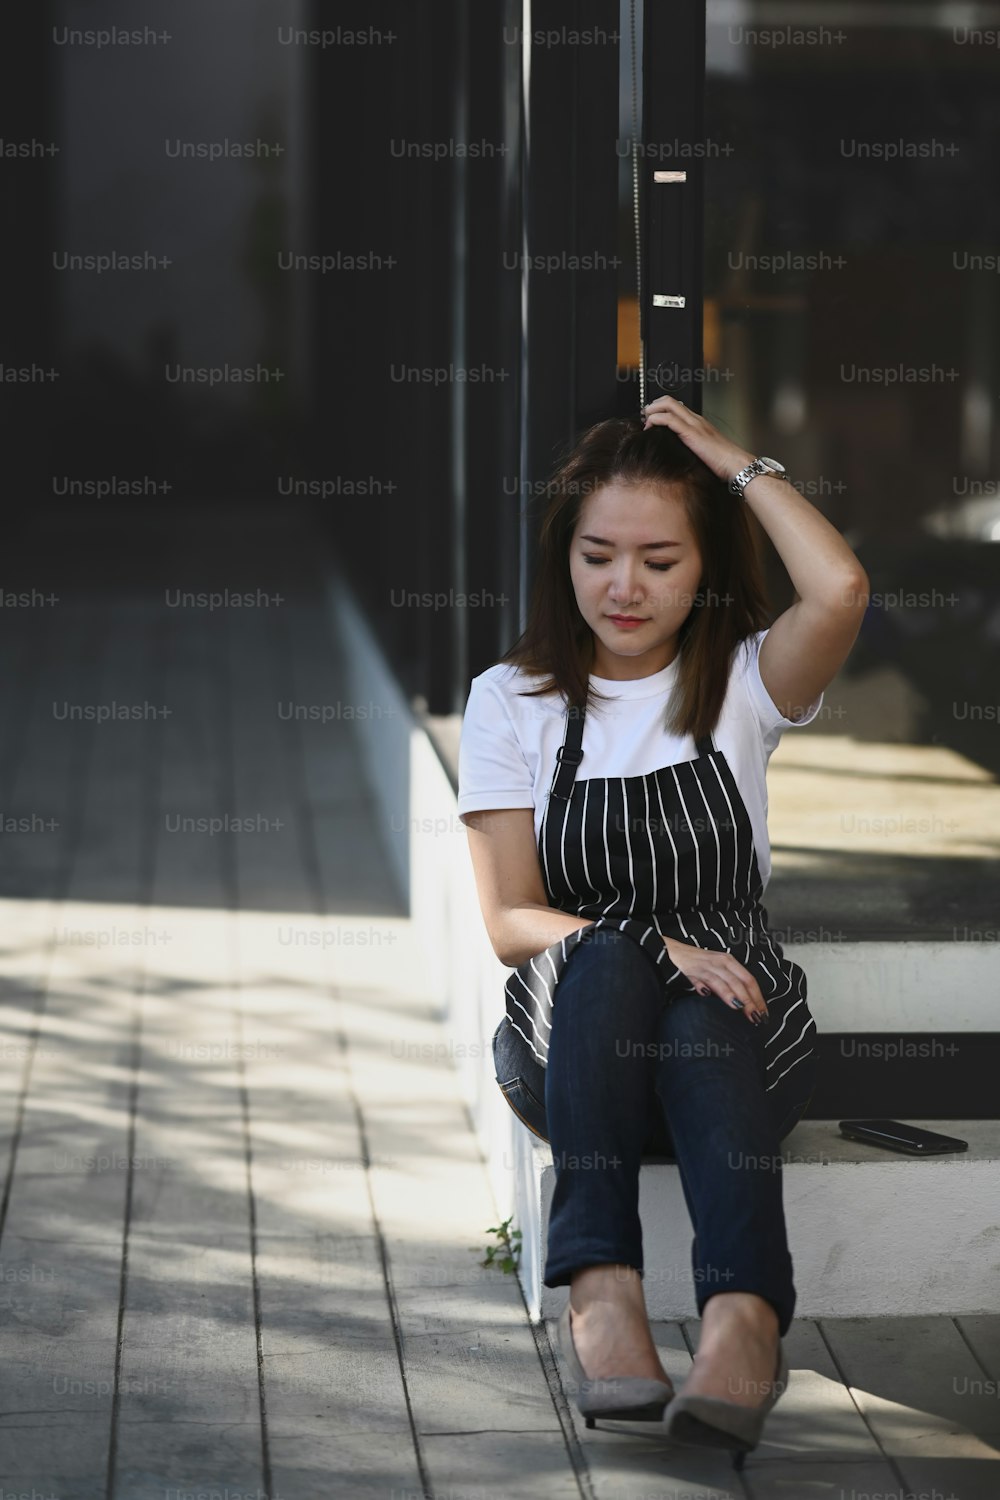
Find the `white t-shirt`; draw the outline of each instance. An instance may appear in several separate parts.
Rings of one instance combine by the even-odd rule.
[[[528,674],[511,663],[497,663],[472,680],[462,724],[459,754],[458,816],[489,809],[533,807],[536,843],[556,764],[556,751],[565,738],[564,702],[557,690],[537,697],[518,697],[517,689],[537,686],[546,678]],[[602,695],[614,695],[616,701],[589,708],[584,718],[583,755],[577,771],[578,778],[644,775],[661,767],[694,758],[698,751],[693,736],[669,736],[662,724],[678,665],[678,658],[658,672],[639,679],[620,681],[590,675],[590,681]],[[726,695],[714,734],[715,744],[725,755],[750,816],[762,886],[767,887],[771,868],[767,820],[766,766],[785,728],[805,726],[815,718],[823,702],[823,692],[797,721],[779,715],[761,680],[757,652],[768,630],[763,628],[736,648]]]

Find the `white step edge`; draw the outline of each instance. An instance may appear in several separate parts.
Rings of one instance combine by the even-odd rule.
[[[989,1032],[997,1030],[1000,1017],[1000,945],[995,941],[964,941],[957,937],[955,941],[815,942],[781,944],[785,957],[800,965],[806,975],[807,1000],[820,1032]]]
[[[835,1317],[934,1315],[961,1316],[1000,1312],[1000,1121],[908,1121],[912,1124],[969,1141],[969,1151],[918,1160],[842,1138],[834,1121],[804,1121],[782,1141],[783,1200],[797,1295],[796,1317]],[[692,1229],[675,1163],[648,1163],[640,1169],[639,1207],[643,1230],[644,1294],[649,1318],[670,1320],[697,1315],[691,1260]],[[521,1279],[532,1319],[557,1317],[567,1297],[567,1289],[542,1286],[551,1198],[556,1179],[550,1147],[523,1128],[536,1210],[524,1218]],[[762,1162],[760,1170],[775,1170],[774,1162]]]

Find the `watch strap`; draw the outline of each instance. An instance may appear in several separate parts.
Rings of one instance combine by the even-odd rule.
[[[749,480],[767,470],[758,457],[737,473],[731,481],[729,487],[732,493],[738,495],[742,498],[744,489]]]
[[[758,457],[736,474],[728,486],[731,492],[743,498],[745,487],[753,477],[766,473],[771,474],[775,477],[787,479],[787,473],[783,471],[779,474],[762,462],[762,458]]]

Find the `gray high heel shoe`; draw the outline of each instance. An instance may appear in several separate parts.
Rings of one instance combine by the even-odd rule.
[[[572,1391],[579,1412],[585,1418],[587,1428],[593,1428],[597,1417],[619,1420],[661,1421],[668,1403],[674,1394],[672,1384],[650,1378],[617,1376],[591,1379],[587,1377],[577,1355],[572,1336],[570,1303],[567,1299],[557,1327],[559,1348],[572,1376]]]
[[[695,1394],[678,1394],[669,1405],[665,1417],[666,1436],[668,1440],[691,1445],[717,1447],[732,1451],[734,1468],[741,1470],[747,1453],[757,1448],[766,1417],[788,1385],[789,1371],[783,1347],[779,1339],[777,1370],[770,1393],[762,1403],[752,1407],[735,1403],[719,1398]]]

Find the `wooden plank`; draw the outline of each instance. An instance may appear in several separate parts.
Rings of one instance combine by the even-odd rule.
[[[983,1375],[991,1377],[996,1384],[993,1390],[1000,1391],[1000,1315],[985,1315],[965,1316],[955,1319],[956,1327],[969,1344],[975,1356],[982,1366]]]
[[[13,1139],[38,1051],[50,1045],[38,1036],[38,1012],[44,1003],[56,924],[57,902],[0,896],[0,1197],[10,1168]]]
[[[28,831],[4,834],[4,858],[0,867],[0,895],[37,899],[62,896],[77,814],[82,805],[80,776],[85,773],[87,751],[97,737],[96,711],[103,700],[100,668],[106,627],[100,612],[67,603],[59,608],[58,628],[47,634],[45,653],[37,664],[37,676],[22,739],[16,742],[17,757],[8,769],[12,779],[6,789],[4,813],[27,821]],[[91,718],[71,716],[91,709]]]
[[[501,1497],[505,1500],[536,1500],[540,1494],[575,1500],[581,1495],[580,1485],[569,1463],[563,1434],[538,1432],[512,1433],[493,1430],[488,1405],[481,1413],[479,1431],[427,1437],[426,1444],[429,1465],[435,1477],[435,1494],[443,1497]],[[662,1489],[658,1472],[648,1478],[643,1489],[636,1492],[633,1500],[674,1500],[669,1491]],[[628,1492],[620,1492],[615,1500],[628,1500]]]
[[[285,992],[291,1001],[281,1056],[254,1053],[247,1062],[253,1124],[253,1176],[258,1215],[257,1263],[261,1294],[269,1441],[276,1492],[308,1496],[336,1493],[340,1487],[363,1495],[384,1492],[386,1485],[418,1493],[419,1481],[377,1240],[374,1235],[354,1116],[332,1093],[338,1075],[320,1076],[323,1050],[315,1025],[296,1037],[295,1022],[303,1010],[301,981],[284,991],[271,970],[270,1005],[282,1015]],[[295,1079],[294,1097],[271,1098],[268,1078]],[[259,939],[263,918],[254,913],[246,926]],[[252,977],[252,960],[243,949],[240,954]],[[311,1094],[302,1086],[307,1073],[314,1084]],[[253,992],[263,1002],[264,990],[259,984]]]
[[[122,1366],[115,1494],[122,1497],[161,1494],[170,1487],[210,1491],[226,1484],[235,1492],[259,1494],[262,1483],[260,1411],[256,1376],[253,1295],[246,1233],[230,1237],[216,1236],[216,1243],[193,1245],[183,1236],[172,1243],[150,1235],[136,1234],[130,1239],[127,1324]]]
[[[379,732],[381,704],[352,704],[347,692],[346,678],[339,665],[340,644],[331,638],[328,612],[323,595],[289,608],[282,617],[279,641],[283,701],[321,716],[286,720],[282,727],[301,768],[303,795],[307,801],[320,889],[328,912],[340,914],[345,926],[371,926],[383,932],[389,924],[383,919],[406,916],[405,893],[398,891],[385,846],[401,834],[379,825],[379,809],[370,794],[362,763],[368,737]],[[362,710],[371,716],[367,719],[355,718]],[[325,722],[322,713],[333,715]]]
[[[446,1493],[474,1474],[482,1493],[520,1493],[524,1483],[537,1493],[537,1475],[524,1470],[525,1433],[546,1467],[546,1487],[557,1493],[580,1493],[515,1278],[479,1266],[497,1210],[454,1072],[447,1064],[444,1029],[432,1019],[434,1008],[420,981],[424,961],[410,924],[403,922],[391,935],[398,941],[363,947],[289,948],[285,962],[313,975],[317,1001],[346,1039],[346,1077],[363,1119],[368,1151],[367,1176],[385,1248],[410,1403],[434,1493]],[[350,721],[310,719],[294,725],[317,844],[316,864],[326,917],[313,922],[324,939],[345,928],[354,912],[372,912],[368,886],[381,892],[374,925],[385,926],[387,861],[361,798],[346,819],[341,786],[332,778],[351,762],[333,744],[351,736]],[[287,654],[295,703],[330,703],[333,678],[320,655],[303,649],[307,614],[289,617],[292,649]],[[368,880],[363,895],[352,888],[363,850]],[[302,1056],[298,1080],[306,1098],[311,1080]],[[322,979],[336,985],[336,1008],[323,996]],[[357,1190],[337,1182],[340,1197]]]
[[[383,1018],[362,1018],[363,995],[352,1005],[344,1000],[345,1026],[351,1040],[351,1077],[362,1111],[373,1164],[369,1173],[376,1213],[387,1244],[410,1398],[432,1479],[440,1487],[464,1471],[473,1450],[485,1466],[481,1479],[486,1489],[527,1482],[525,1434],[545,1438],[541,1451],[559,1457],[559,1466],[571,1476],[560,1423],[515,1278],[480,1266],[499,1214],[455,1074],[440,1050],[445,1028],[427,1016],[425,1000],[417,998],[411,1014],[401,994],[388,1031]],[[372,978],[385,981],[397,960],[385,955],[372,959]],[[490,1441],[467,1439],[489,1430]]]
[[[996,1493],[999,1470],[1000,1405],[993,1394],[982,1394],[974,1383],[983,1378],[982,1370],[953,1320],[938,1317],[823,1320],[822,1329],[859,1407],[886,1454],[893,1459],[907,1486],[917,1491],[948,1490],[959,1484],[962,1500],[985,1500]]]
[[[56,1425],[46,1413],[37,1418],[3,1426],[0,1465],[0,1476],[8,1493],[49,1497],[70,1497],[74,1500],[107,1500],[106,1476],[92,1460],[90,1447],[83,1440],[87,1419],[82,1417],[70,1424]]]
[[[224,711],[227,672],[225,642],[198,611],[172,608],[168,613],[168,631],[162,648],[167,666],[164,694],[173,712],[165,727],[161,786],[155,816],[157,829],[155,905],[180,912],[198,911],[216,915],[226,906],[224,850],[219,838],[207,832],[190,831],[187,820],[217,816],[224,807],[227,776],[228,715]],[[198,988],[197,960],[185,969],[185,978],[178,991],[190,998]],[[207,924],[200,934],[200,943],[212,941],[212,926]],[[212,973],[217,973],[220,960],[212,953],[206,957]],[[219,943],[226,939],[226,929],[215,925]],[[166,985],[169,977],[160,975],[159,986]],[[186,950],[177,961],[185,963]]]
[[[236,833],[231,840],[238,859],[240,905],[243,909],[309,911],[314,898],[308,866],[309,832],[303,825],[301,791],[297,781],[298,768],[288,756],[288,740],[276,709],[283,690],[275,653],[274,635],[278,626],[273,616],[252,609],[243,615],[236,611],[227,623],[230,637],[230,667],[234,740],[235,782],[232,789],[233,807],[239,817],[260,822],[260,832]]]
[[[23,760],[23,746],[31,716],[32,705],[43,674],[43,665],[51,650],[50,643],[56,637],[60,608],[46,604],[41,607],[24,610],[18,619],[16,629],[0,630],[0,680],[3,684],[3,712],[0,716],[0,796],[4,812],[9,809],[10,796]]]
[[[140,818],[143,773],[135,735],[145,724],[59,720],[52,712],[53,700],[93,706],[141,700],[146,674],[145,640],[134,632],[104,633],[100,609],[67,617],[62,653],[47,663],[16,789],[23,806],[43,798],[67,829],[61,864],[40,842],[25,847],[6,873],[6,883],[41,899],[66,892],[57,911],[40,1033],[43,1042],[33,1058],[22,1136],[17,1144],[2,1251],[9,1264],[45,1273],[17,1286],[0,1317],[0,1428],[6,1483],[16,1490],[40,1484],[58,1494],[92,1494],[105,1484],[112,1416],[123,1225],[128,1173],[130,1056],[142,949],[113,941],[104,946],[57,939],[73,933],[107,934],[134,928],[139,843],[132,833]],[[131,896],[119,905],[91,898],[124,888]],[[93,652],[97,630],[107,638],[102,655]],[[80,847],[70,838],[79,815]],[[84,767],[88,774],[85,790],[75,780]]]
[[[136,1132],[137,1153],[148,1166],[134,1178],[115,1479],[116,1495],[140,1497],[170,1489],[211,1490],[225,1484],[238,1492],[261,1493],[265,1475],[258,1382],[243,1111],[240,1090],[240,1032],[233,988],[233,922],[224,843],[212,832],[186,832],[178,818],[211,818],[224,807],[219,748],[225,743],[225,702],[217,690],[223,658],[196,612],[171,613],[165,695],[174,710],[164,734],[160,794],[146,812],[157,833],[150,907],[169,939],[148,953],[143,990],[142,1066]],[[166,904],[188,890],[194,892],[194,909]]]
[[[285,733],[275,708],[282,685],[272,637],[261,618],[244,617],[233,626],[234,806],[259,810],[284,822],[280,837],[235,840],[240,901],[238,954],[243,1035],[248,1044],[245,1067],[250,1101],[264,1377],[273,1490],[310,1500],[341,1492],[384,1497],[387,1490],[422,1492],[358,1132],[330,986],[330,964],[322,948],[279,943],[281,925],[317,923],[316,892],[296,741]]]
[[[302,794],[313,811],[322,807],[346,810],[355,802],[360,784],[359,743],[356,730],[358,706],[346,701],[347,681],[340,662],[340,645],[331,636],[329,616],[324,592],[321,588],[312,594],[302,594],[290,601],[275,624],[275,686],[282,725],[295,726],[285,731],[291,736],[289,744],[298,738],[296,761]]]
[[[71,808],[79,799],[79,764],[73,761],[90,731],[84,726],[76,735],[53,718],[53,703],[76,691],[81,680],[93,680],[87,663],[100,625],[71,607],[66,607],[60,632],[51,611],[27,612],[22,624],[23,655],[20,674],[15,674],[15,644],[8,633],[2,637],[2,648],[15,677],[8,679],[3,729],[2,811],[5,821],[0,869],[0,1054],[0,1201],[11,1169],[12,1136],[20,1116],[38,1048],[37,1014],[44,1005],[53,948],[58,938],[57,907],[73,852]]]

